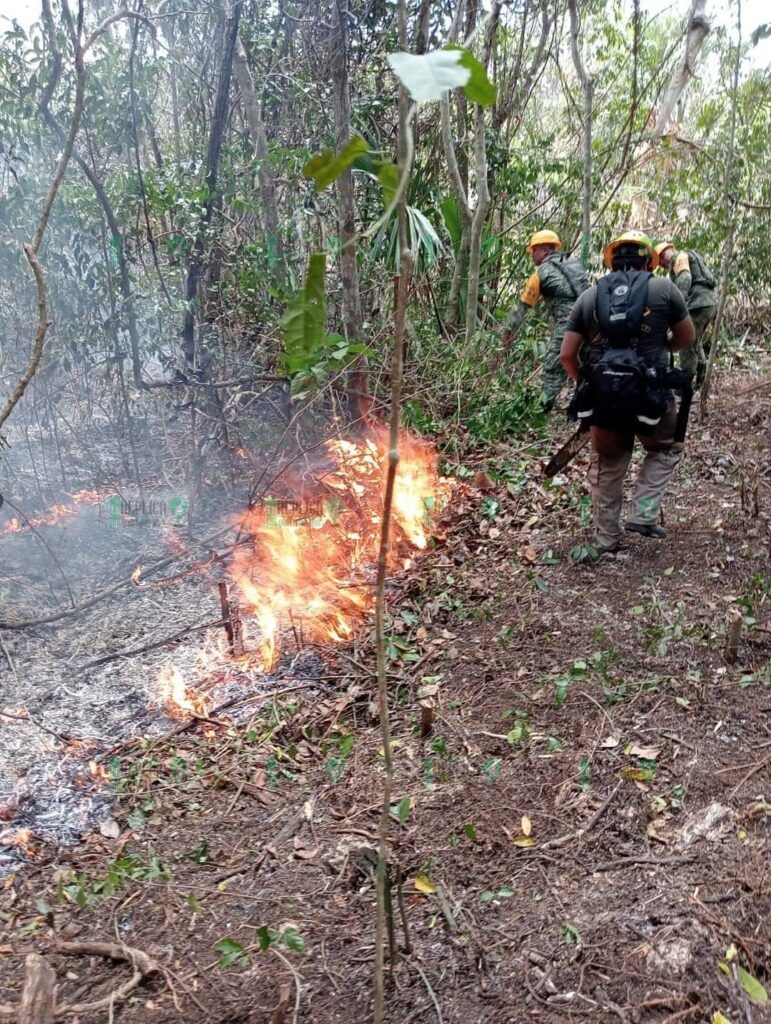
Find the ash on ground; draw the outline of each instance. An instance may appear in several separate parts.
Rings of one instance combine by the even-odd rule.
[[[164,586],[150,576],[139,586],[129,584],[78,614],[50,624],[0,632],[5,650],[0,655],[0,710],[28,719],[0,718],[0,872],[24,859],[24,844],[18,841],[19,829],[30,829],[39,840],[66,845],[109,816],[110,790],[93,766],[108,758],[110,749],[129,739],[160,736],[180,722],[168,716],[158,678],[172,666],[189,687],[202,694],[211,715],[224,705],[233,719],[250,714],[248,705],[237,705],[255,694],[324,676],[324,662],[312,649],[285,655],[271,675],[230,665],[223,653],[226,640],[221,627],[193,632],[176,644],[90,666],[95,660],[155,643],[184,630],[222,618],[217,583],[223,567],[206,549],[172,531],[174,546],[188,545],[183,555],[165,570],[173,582]],[[148,565],[170,553],[167,540],[156,523],[115,523],[115,509],[96,501],[52,523],[1,534],[0,620],[10,623],[37,619],[83,601],[128,576],[137,565]],[[203,537],[216,530],[221,521],[200,530]],[[0,525],[8,525],[9,512]]]

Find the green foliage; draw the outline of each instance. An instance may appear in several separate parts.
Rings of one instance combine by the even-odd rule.
[[[312,158],[303,169],[303,175],[307,178],[314,180],[318,189],[323,190],[340,176],[356,159],[369,151],[368,143],[359,135],[348,141],[337,155],[332,149],[326,149]]]
[[[331,369],[341,369],[359,355],[369,353],[367,347],[357,342],[348,342],[339,334],[326,334],[327,311],[325,290],[326,270],[326,256],[322,253],[313,253],[310,257],[304,286],[293,297],[280,321],[284,343],[283,364],[287,372],[293,379],[293,392],[300,397],[322,382]]]

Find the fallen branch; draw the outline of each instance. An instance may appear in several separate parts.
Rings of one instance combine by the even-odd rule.
[[[188,626],[171,636],[142,646],[105,655],[79,666],[75,671],[79,672],[122,658],[132,657],[179,641],[189,635],[211,628],[215,628],[223,625],[225,620],[220,619],[193,626]]]
[[[292,1024],[296,1024],[298,1017],[300,1005],[301,991],[301,978],[297,970],[283,953],[274,947],[272,947],[272,952],[287,968],[291,973],[294,981],[295,989],[295,1001],[292,1019]]]
[[[30,628],[55,622],[74,616],[107,598],[126,586],[133,584],[133,579],[130,575],[99,592],[86,600],[62,611],[49,614],[38,619],[24,620],[18,622],[0,621],[0,629],[16,630]],[[148,567],[144,572],[155,572],[173,563],[183,556],[186,552],[181,552],[166,557]],[[229,525],[203,539],[200,544],[205,545],[220,538],[230,530]]]
[[[27,976],[21,1002],[18,1006],[0,1003],[0,1016],[17,1018],[20,1024],[47,1024],[55,1018],[93,1013],[105,1009],[111,1009],[118,1003],[125,1001],[147,976],[164,972],[161,966],[152,958],[141,950],[120,944],[94,941],[58,941],[53,948],[55,952],[70,956],[97,956],[129,962],[134,970],[131,978],[105,996],[91,1002],[66,1003],[55,1006],[55,973],[38,954],[30,954],[26,959]]]
[[[607,809],[621,788],[622,783],[618,783],[585,826],[563,836],[542,844],[539,849],[543,850],[561,846],[573,840],[580,838],[595,826]]]
[[[116,943],[111,943],[92,941],[59,941],[55,947],[56,951],[69,955],[99,956],[130,963],[134,972],[131,978],[106,996],[89,1003],[64,1004],[56,1008],[56,1016],[79,1015],[113,1007],[116,1003],[124,1001],[139,985],[145,977],[155,973],[163,973],[159,964],[152,958],[141,950]]]
[[[698,859],[693,856],[673,856],[667,857],[633,856],[602,863],[592,868],[592,872],[603,872],[615,870],[637,865],[681,865],[691,863]]]
[[[25,959],[25,981],[20,1004],[18,1018],[19,1024],[50,1024],[54,1020],[56,992],[56,973],[38,953],[31,953]]]

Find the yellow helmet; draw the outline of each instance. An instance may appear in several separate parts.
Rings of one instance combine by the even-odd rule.
[[[554,231],[548,230],[542,230],[533,234],[529,244],[525,249],[531,255],[535,246],[543,244],[553,245],[558,249],[562,249],[562,244],[560,238]]]
[[[603,250],[603,257],[605,268],[611,269],[613,256],[617,248],[624,244],[632,244],[637,243],[639,247],[639,255],[647,255],[651,260],[653,270],[658,266],[659,258],[658,251],[655,251],[650,238],[642,232],[634,230],[627,230],[608,243]]]
[[[670,248],[675,248],[674,242],[670,241],[664,241],[656,245],[654,251],[657,258],[657,264],[660,263],[660,258],[664,251]]]

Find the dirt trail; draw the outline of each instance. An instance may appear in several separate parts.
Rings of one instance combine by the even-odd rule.
[[[695,426],[666,509],[667,542],[631,537],[620,558],[582,562],[583,467],[546,489],[534,461],[503,450],[489,468],[500,474],[494,492],[460,488],[450,511],[445,538],[395,588],[391,629],[396,796],[392,829],[392,877],[400,867],[411,953],[402,953],[389,985],[388,1022],[498,1023],[527,1021],[707,1022],[720,1010],[732,1023],[771,1021],[768,1008],[749,1001],[753,978],[770,987],[769,824],[771,820],[771,570],[769,566],[769,398],[737,395],[754,380],[744,373],[724,381],[707,426]],[[67,853],[42,847],[31,870],[16,877],[0,896],[6,939],[1,1003],[18,1000],[24,952],[36,949],[50,955],[67,998],[96,999],[128,978],[126,965],[51,953],[53,935],[124,942],[156,957],[168,973],[141,987],[115,1014],[114,1020],[230,1024],[370,1020],[374,866],[382,756],[370,705],[372,650],[364,637],[356,650],[335,654],[341,685],[259,709],[248,726],[215,725],[136,751],[112,765],[120,837],[91,836]],[[432,735],[419,737],[419,686],[439,687]],[[744,618],[738,661],[725,663],[726,618],[737,608]],[[397,906],[395,932],[400,949],[406,944]],[[82,1024],[106,1020],[103,1012],[79,1017]]]

